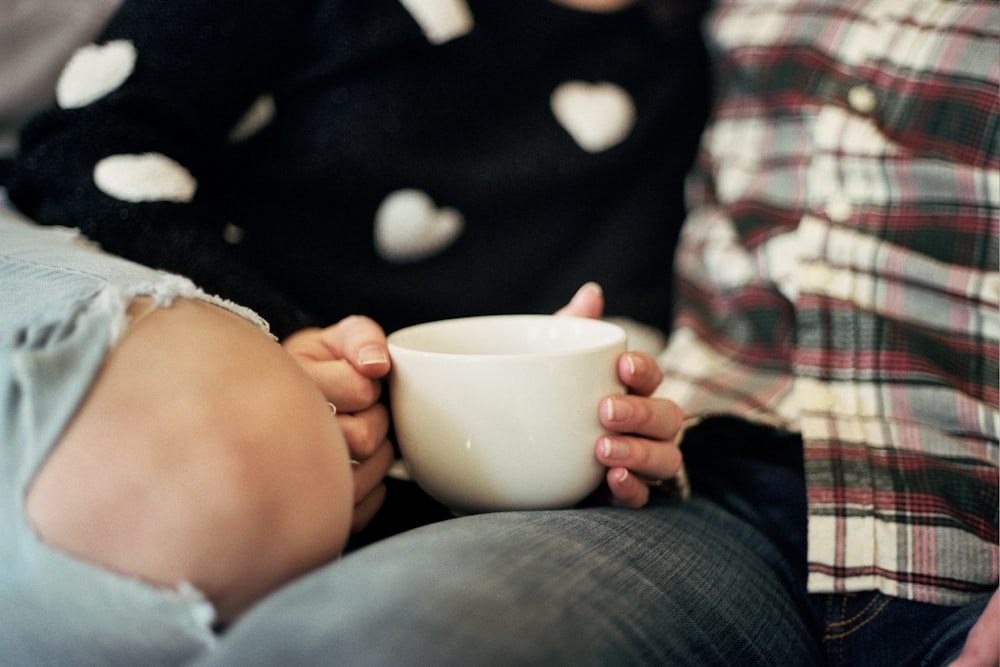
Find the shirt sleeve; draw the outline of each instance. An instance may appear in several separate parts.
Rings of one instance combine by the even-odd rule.
[[[253,308],[267,318],[279,336],[308,323],[309,318],[245,261],[223,235],[239,222],[227,220],[211,202],[227,177],[223,157],[227,145],[238,140],[247,111],[295,67],[302,54],[312,2],[277,3],[264,0],[177,0],[167,3],[127,0],[95,42],[79,49],[68,61],[56,85],[56,104],[27,123],[20,137],[20,152],[9,186],[10,201],[38,223],[77,227],[107,251],[153,267],[187,275],[206,289]]]

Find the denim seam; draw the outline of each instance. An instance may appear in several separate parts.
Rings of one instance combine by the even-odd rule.
[[[891,598],[886,597],[875,611],[869,615],[865,620],[856,626],[844,632],[834,635],[829,634],[824,637],[824,641],[829,641],[842,639],[851,636],[864,627],[880,615],[885,608],[892,602]],[[830,625],[841,625],[839,623]],[[853,618],[857,619],[858,615]],[[868,608],[872,606],[870,604]]]
[[[837,621],[828,621],[827,627],[841,627],[852,624],[868,613],[871,608],[882,598],[882,594],[875,594],[868,604],[851,618]],[[846,603],[849,596],[842,597],[842,617],[846,615]]]

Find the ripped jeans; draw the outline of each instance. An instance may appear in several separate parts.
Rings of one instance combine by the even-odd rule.
[[[116,574],[45,545],[25,518],[24,505],[32,480],[78,408],[112,346],[128,327],[126,309],[134,296],[149,295],[162,307],[178,297],[201,299],[220,305],[263,325],[251,312],[204,294],[186,279],[149,269],[100,252],[71,229],[35,227],[0,203],[0,495],[0,665],[178,664],[212,646],[216,640],[210,628],[213,611],[199,591],[187,586],[173,592]]]

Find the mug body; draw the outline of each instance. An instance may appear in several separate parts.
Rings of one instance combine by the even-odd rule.
[[[393,366],[389,379],[390,401],[398,444],[412,477],[430,495],[457,513],[571,507],[599,486],[605,470],[594,457],[595,444],[604,431],[597,416],[600,400],[607,395],[624,393],[616,372],[617,357],[626,349],[626,334],[620,327],[603,321],[564,317],[523,315],[468,318],[428,323],[401,330],[388,337]]]

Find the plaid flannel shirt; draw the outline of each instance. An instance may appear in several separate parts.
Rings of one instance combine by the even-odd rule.
[[[961,604],[996,587],[998,576],[998,346],[1000,326],[998,105],[1000,6],[995,0],[724,0],[717,2],[706,27],[716,67],[716,101],[697,166],[689,182],[690,213],[675,263],[680,289],[676,330],[661,360],[668,377],[659,392],[679,402],[690,415],[734,414],[803,434],[809,510],[809,585],[812,592],[882,591],[893,596],[941,604]]]

